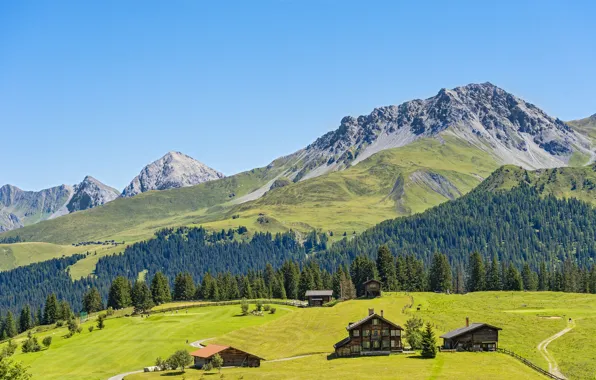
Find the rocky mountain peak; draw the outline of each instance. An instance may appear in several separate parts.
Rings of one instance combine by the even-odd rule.
[[[565,166],[574,152],[592,156],[589,139],[575,132],[565,123],[548,115],[536,106],[488,82],[447,89],[443,88],[434,97],[409,101],[402,104],[375,108],[369,115],[347,116],[342,119],[338,128],[322,136],[296,155],[306,164],[290,178],[296,181],[323,174],[328,171],[337,170],[353,165],[382,150],[404,146],[422,138],[439,138],[443,135],[451,135],[470,143],[492,155],[503,164],[515,164],[529,169]]]
[[[84,210],[102,205],[111,201],[119,197],[120,193],[118,190],[104,184],[90,175],[87,175],[82,182],[73,187],[73,194],[66,206],[68,212],[72,212]]]
[[[128,197],[152,190],[162,190],[190,186],[217,179],[224,178],[223,174],[209,167],[187,155],[176,151],[170,151],[167,154],[143,168],[137,177],[135,177],[122,193],[122,197]]]

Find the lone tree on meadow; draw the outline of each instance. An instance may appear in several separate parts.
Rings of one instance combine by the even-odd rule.
[[[184,372],[185,366],[192,364],[192,356],[185,350],[177,350],[173,355],[168,358],[167,362],[168,366],[172,369],[176,369],[180,368]]]
[[[105,320],[106,316],[103,314],[99,314],[97,318],[97,328],[101,330],[105,327]]]
[[[437,354],[436,339],[430,323],[431,322],[427,322],[426,327],[422,334],[422,341],[421,343],[422,347],[421,356],[425,358],[435,358]]]
[[[223,359],[219,354],[215,354],[211,360],[211,363],[213,367],[218,369],[218,372],[221,372],[221,369],[223,365]]]
[[[42,345],[43,343],[44,347],[49,348],[52,342],[52,336],[47,336],[42,340]]]

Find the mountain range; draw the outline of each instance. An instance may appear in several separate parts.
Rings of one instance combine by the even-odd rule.
[[[5,236],[19,235],[28,241],[67,243],[94,238],[124,238],[134,240],[150,236],[159,227],[199,223],[216,229],[236,227],[239,223],[255,230],[283,231],[290,229],[301,231],[320,229],[341,232],[361,231],[385,219],[416,213],[469,192],[501,165],[510,164],[526,169],[542,169],[566,166],[582,166],[594,161],[591,130],[594,117],[567,123],[548,115],[534,105],[490,83],[482,83],[441,90],[434,96],[423,100],[413,100],[397,105],[376,108],[368,115],[343,117],[338,127],[297,152],[277,159],[267,166],[227,177],[179,152],[172,152],[145,167],[114,201],[96,201],[93,197],[82,203],[92,209],[55,219],[62,200],[53,209],[26,223],[14,224],[12,228],[54,218],[35,226],[26,227]],[[9,229],[11,225],[3,221],[4,228]],[[85,208],[79,207],[68,211],[78,211]]]

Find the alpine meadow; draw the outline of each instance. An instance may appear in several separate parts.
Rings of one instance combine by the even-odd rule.
[[[596,379],[596,117],[591,99],[596,77],[593,65],[594,5],[554,3],[445,4],[435,1],[425,4],[382,1],[378,4],[294,2],[168,3],[156,0],[140,4],[135,2],[24,4],[12,1],[0,5],[1,97],[0,103],[4,159],[0,171],[0,380],[283,379]]]

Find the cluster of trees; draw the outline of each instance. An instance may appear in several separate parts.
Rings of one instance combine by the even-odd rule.
[[[11,237],[0,238],[0,244],[10,244],[22,242],[24,241],[19,235]]]
[[[75,318],[70,305],[66,300],[59,301],[55,294],[51,293],[47,298],[43,311],[41,307],[34,311],[29,305],[25,305],[22,309],[18,319],[17,320],[10,309],[4,317],[0,313],[0,340],[8,339],[39,325],[48,325],[53,324],[59,321],[68,321]]]

